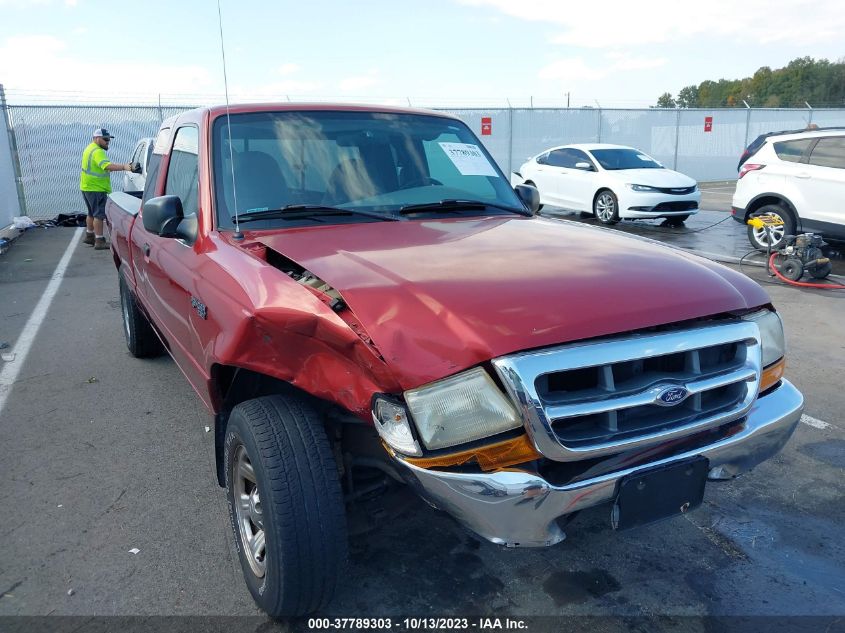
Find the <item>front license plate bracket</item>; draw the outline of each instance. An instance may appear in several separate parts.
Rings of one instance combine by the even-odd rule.
[[[611,515],[612,529],[623,530],[648,524],[685,513],[698,507],[702,502],[709,469],[709,460],[701,455],[688,459],[634,472],[622,479]]]

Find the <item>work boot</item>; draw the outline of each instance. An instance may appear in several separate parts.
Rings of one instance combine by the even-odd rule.
[[[83,242],[84,244],[93,246],[95,243],[95,236],[93,232],[90,233],[86,232]]]
[[[104,237],[97,237],[94,242],[94,250],[105,250],[109,248]]]

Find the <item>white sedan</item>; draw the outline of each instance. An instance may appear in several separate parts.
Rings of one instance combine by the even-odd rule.
[[[635,148],[608,144],[578,144],[552,148],[530,159],[512,174],[512,185],[527,184],[539,189],[541,203],[573,211],[592,213],[603,224],[613,224],[622,219],[644,219],[667,218],[670,224],[679,224],[698,211],[700,195],[696,181],[680,173],[666,168],[657,161]]]

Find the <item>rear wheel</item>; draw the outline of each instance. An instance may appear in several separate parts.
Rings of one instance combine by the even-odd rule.
[[[602,224],[611,225],[620,221],[618,210],[618,200],[611,190],[602,190],[596,195],[593,206],[594,215]]]
[[[144,314],[140,311],[133,294],[124,278],[123,274],[120,274],[120,291],[121,313],[126,344],[131,354],[137,358],[159,356],[163,351],[163,345]]]
[[[832,265],[830,261],[823,264],[805,268],[807,272],[815,279],[823,279],[828,277],[832,271]],[[814,261],[825,256],[824,255],[820,248],[811,248],[808,253],[808,260]]]
[[[245,581],[257,605],[273,617],[294,617],[311,613],[327,605],[333,595],[347,555],[345,509],[335,461],[320,418],[312,407],[300,396],[267,396],[243,402],[232,410],[225,435],[224,456],[227,494],[232,527]]]
[[[763,215],[771,215],[783,221],[783,225],[767,228],[758,228],[748,225],[747,230],[748,239],[752,246],[764,252],[770,248],[773,252],[779,249],[785,244],[785,236],[795,234],[796,224],[792,214],[780,205],[765,205],[753,213],[751,217]]]

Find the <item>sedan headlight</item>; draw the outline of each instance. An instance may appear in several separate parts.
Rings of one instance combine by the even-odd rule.
[[[769,310],[761,310],[745,316],[742,320],[751,321],[756,323],[760,331],[762,351],[762,361],[763,367],[767,367],[784,356],[786,351],[786,346],[782,321],[777,313]]]
[[[515,408],[498,388],[485,370],[481,368],[475,368],[452,377],[431,383],[419,388],[406,391],[404,395],[421,440],[428,449],[441,449],[484,438],[521,426],[522,422]]]
[[[630,183],[626,185],[634,191],[641,192],[658,192],[659,190],[658,188],[650,186],[638,184],[630,184]]]

